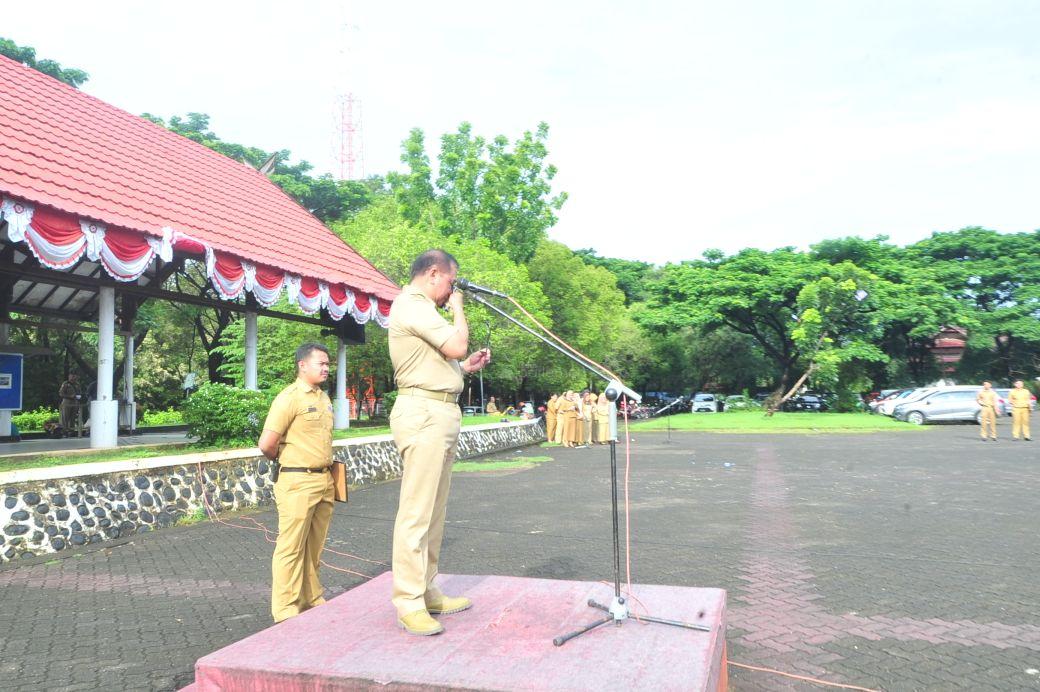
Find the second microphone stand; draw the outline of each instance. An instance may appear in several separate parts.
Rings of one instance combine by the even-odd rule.
[[[613,552],[614,562],[614,598],[609,606],[590,599],[586,602],[588,606],[608,614],[579,629],[553,639],[553,644],[558,647],[569,641],[598,627],[611,622],[620,627],[624,621],[632,617],[626,599],[621,593],[621,571],[619,527],[617,455],[617,401],[622,395],[639,403],[640,396],[590,362],[570,352],[518,320],[474,292],[469,290],[471,298],[574,361],[587,371],[607,381],[604,394],[610,402],[610,436],[609,449],[611,473]],[[638,620],[706,632],[713,630],[710,626],[644,615],[639,615]]]

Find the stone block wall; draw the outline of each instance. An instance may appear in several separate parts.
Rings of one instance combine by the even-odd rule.
[[[0,473],[0,562],[78,547],[167,527],[207,506],[216,512],[268,505],[274,501],[269,462],[254,449],[235,451]],[[351,485],[357,486],[399,478],[402,462],[391,439],[387,436],[336,441],[333,454],[347,465]],[[539,421],[464,428],[460,436],[458,458],[465,459],[536,443],[545,440],[545,426]]]

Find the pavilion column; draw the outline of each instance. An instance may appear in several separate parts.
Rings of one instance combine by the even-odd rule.
[[[124,385],[125,401],[123,413],[122,425],[132,431],[136,429],[136,405],[134,393],[134,356],[135,340],[131,332],[124,336]]]
[[[113,397],[114,357],[115,297],[114,287],[102,286],[99,293],[98,332],[98,361],[96,391],[96,399],[90,402],[90,448],[115,447],[118,443],[118,403]]]
[[[0,437],[6,437],[11,435],[11,426],[12,412],[5,410],[0,412]],[[2,351],[4,346],[8,344],[9,340],[9,332],[10,324],[6,323],[0,323],[0,351]]]
[[[244,375],[244,387],[249,390],[257,390],[257,343],[258,339],[257,326],[257,314],[254,312],[245,312],[245,352]]]
[[[334,404],[334,429],[348,429],[350,422],[350,412],[349,401],[346,394],[347,390],[347,364],[346,343],[341,336],[338,340],[336,386],[336,396]]]

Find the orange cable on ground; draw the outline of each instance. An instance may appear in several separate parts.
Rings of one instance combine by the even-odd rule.
[[[260,522],[250,517],[241,517],[245,520],[254,523],[256,527],[246,526],[235,524],[220,518],[216,511],[210,503],[205,488],[206,481],[203,474],[201,462],[197,462],[198,477],[202,488],[203,505],[207,515],[212,521],[229,527],[247,530],[263,532],[265,540],[270,543],[277,543],[271,536],[277,536],[277,532],[273,531]],[[331,565],[323,560],[319,560],[322,565],[333,570],[358,576],[370,580],[372,576],[352,570]],[[323,548],[324,551],[370,563],[387,566],[385,563],[360,557],[352,554],[334,550],[327,548]]]
[[[825,686],[854,690],[861,692],[882,692],[879,690],[852,685],[831,682],[807,676],[799,675],[762,667],[753,666],[732,661],[728,661],[728,665],[760,672],[765,672]]]

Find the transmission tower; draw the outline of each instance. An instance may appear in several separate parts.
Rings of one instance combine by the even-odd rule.
[[[338,177],[342,180],[356,180],[364,177],[364,157],[362,115],[362,101],[355,95],[354,85],[358,71],[357,66],[355,37],[359,27],[345,22],[342,26],[339,54],[339,92],[336,98],[334,117],[334,157],[338,165]],[[348,7],[344,5],[344,14],[348,14]]]

